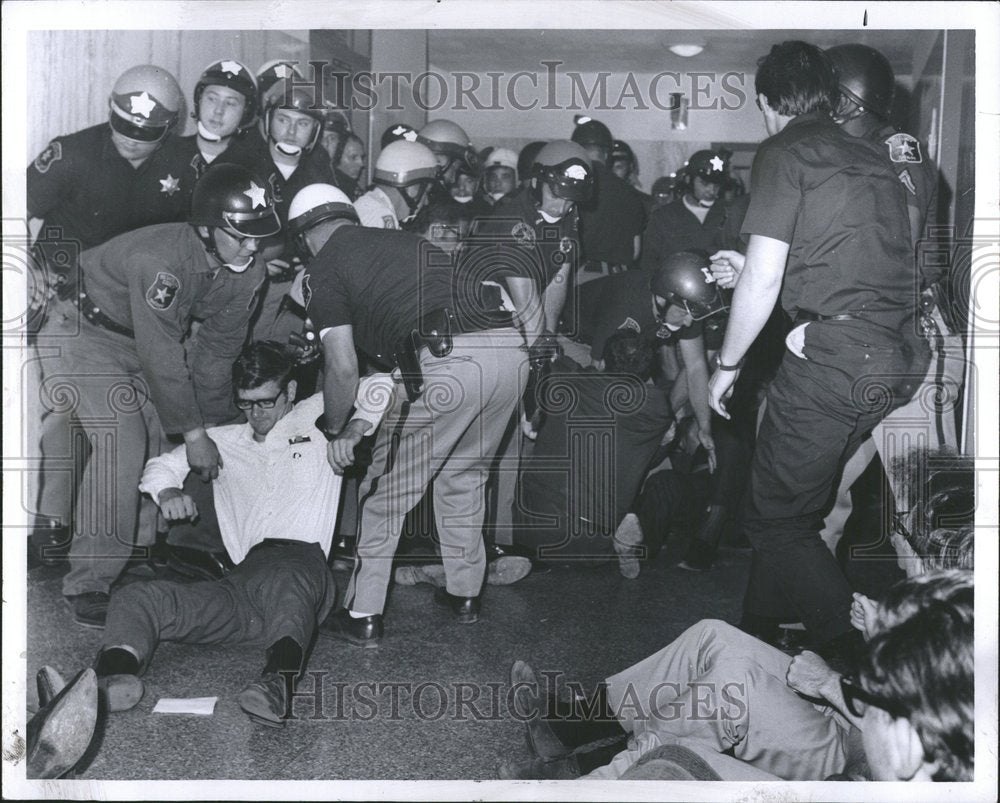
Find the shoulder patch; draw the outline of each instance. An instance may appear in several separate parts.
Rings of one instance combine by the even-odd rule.
[[[916,138],[904,132],[899,132],[886,139],[884,143],[888,146],[890,160],[895,163],[921,163],[920,143]]]
[[[617,327],[617,330],[630,330],[641,334],[641,325],[633,318],[629,316]]]
[[[515,224],[511,230],[511,235],[518,243],[527,244],[533,243],[536,239],[534,229],[522,220]]]
[[[146,291],[146,301],[151,308],[157,311],[165,311],[171,307],[181,286],[179,280],[173,274],[161,271],[157,273],[155,281]]]
[[[917,195],[915,185],[908,169],[904,169],[897,175],[900,181],[913,196]]]
[[[52,141],[46,148],[34,161],[34,166],[37,172],[45,174],[54,162],[61,160],[62,156],[62,150],[60,141]]]

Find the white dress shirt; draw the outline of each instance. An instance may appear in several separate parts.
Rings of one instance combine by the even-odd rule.
[[[318,393],[295,405],[291,411],[278,421],[262,442],[255,441],[250,423],[208,428],[208,433],[219,449],[223,465],[214,484],[215,507],[223,542],[233,562],[239,564],[251,548],[266,538],[278,538],[319,544],[328,557],[338,512],[342,478],[334,473],[327,460],[327,440],[314,424],[323,411],[323,395]],[[168,488],[181,488],[190,471],[184,445],[148,461],[139,484],[139,489],[158,501],[160,492]],[[361,379],[356,410],[352,418],[366,421],[376,428],[393,397],[394,385],[388,374],[377,374]]]

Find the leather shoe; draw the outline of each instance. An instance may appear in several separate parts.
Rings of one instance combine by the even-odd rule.
[[[114,674],[98,677],[98,685],[103,695],[108,713],[116,713],[132,709],[139,703],[144,695],[144,684],[140,677],[133,674]]]
[[[687,550],[684,559],[677,565],[681,568],[689,571],[702,573],[710,571],[714,562],[716,555],[716,551],[715,547],[708,543],[698,539],[694,539]]]
[[[39,522],[29,535],[28,546],[29,568],[35,565],[42,565],[50,567],[62,565],[67,560],[71,542],[72,534],[67,526],[57,526],[48,522],[44,523]]]
[[[82,626],[95,629],[104,629],[110,597],[107,593],[94,591],[75,595],[67,595],[65,598],[73,614],[73,618],[76,623]]]
[[[216,580],[221,579],[228,575],[234,566],[228,555],[221,552],[211,552],[173,545],[168,545],[167,566],[177,573],[189,578],[207,580]]]
[[[36,684],[40,709],[48,705],[65,687],[66,683],[58,671],[49,666],[43,666],[38,672],[36,676]]]
[[[533,565],[531,559],[525,555],[517,553],[516,548],[493,544],[487,548],[487,557],[488,561],[486,579],[488,585],[510,585],[524,578],[532,571]]]
[[[551,760],[536,758],[523,762],[506,761],[501,763],[497,768],[497,777],[502,780],[572,780],[580,777],[581,773],[575,754]]]
[[[478,622],[480,611],[480,599],[476,597],[464,597],[453,595],[443,588],[435,588],[434,602],[440,606],[450,608],[459,623],[464,624],[471,624]]]
[[[523,661],[517,660],[510,669],[510,684],[514,692],[513,705],[516,716],[524,720],[526,727],[525,738],[530,751],[538,758],[547,761],[567,756],[573,750],[561,742],[545,720],[545,707],[537,677],[533,669]]]
[[[267,673],[257,680],[250,683],[239,694],[239,705],[253,722],[272,728],[283,728],[290,713],[288,709],[288,685],[284,676],[278,673]]]
[[[63,776],[79,762],[91,742],[97,721],[97,680],[93,669],[86,669],[63,688],[36,713],[27,724],[26,765],[26,777],[34,779],[54,779]],[[39,674],[39,686],[42,687],[41,673],[51,673],[45,684],[59,677],[55,671],[45,667]]]
[[[318,629],[319,635],[325,637],[347,642],[356,646],[372,648],[379,646],[383,633],[383,625],[381,613],[359,618],[352,617],[347,609],[341,609],[330,614],[320,625]]]

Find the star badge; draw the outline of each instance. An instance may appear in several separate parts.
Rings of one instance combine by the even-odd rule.
[[[719,156],[715,155],[710,161],[713,171],[723,171],[725,164],[723,160]]]
[[[291,68],[287,65],[283,64],[279,64],[274,67],[274,73],[278,78],[282,79],[290,77],[292,73]]]
[[[156,107],[156,101],[150,97],[145,90],[140,95],[133,95],[130,99],[131,109],[131,113],[140,115],[148,119],[151,112]]]
[[[266,192],[264,188],[257,185],[252,180],[250,188],[242,193],[252,200],[252,208],[255,209],[259,206],[266,206]]]
[[[403,140],[410,142],[417,142],[418,132],[414,130],[410,130],[403,135]]]
[[[165,193],[170,197],[179,190],[179,179],[174,177],[168,173],[167,177],[159,180],[161,187],[161,193]]]
[[[221,62],[220,67],[223,72],[228,73],[235,76],[240,74],[242,70],[241,65],[237,62],[231,60],[228,60]]]

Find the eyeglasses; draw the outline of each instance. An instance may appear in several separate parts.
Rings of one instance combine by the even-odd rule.
[[[235,402],[236,407],[241,410],[246,411],[252,410],[255,406],[264,409],[273,409],[277,401],[286,391],[281,391],[278,395],[269,399],[260,399],[256,400],[237,398]]]
[[[868,706],[873,706],[882,710],[897,718],[906,714],[896,702],[879,696],[865,690],[856,679],[849,676],[841,676],[840,681],[840,686],[847,710],[855,717],[863,717]]]

